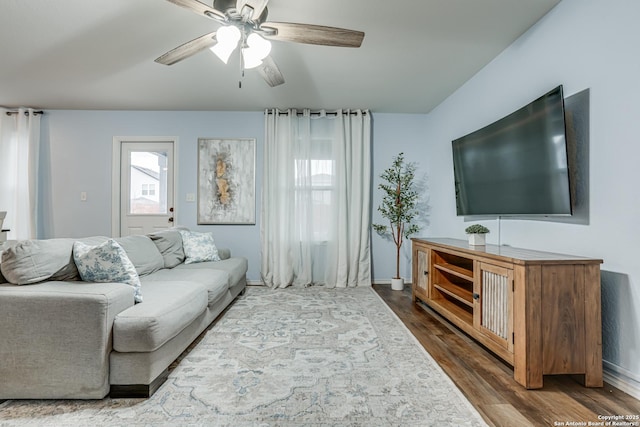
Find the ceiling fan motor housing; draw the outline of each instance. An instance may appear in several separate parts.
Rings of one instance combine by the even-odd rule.
[[[248,16],[243,16],[248,12],[244,10],[237,10],[237,0],[214,0],[213,5],[215,9],[224,13],[228,16],[231,21],[240,21],[245,22],[249,21],[256,26],[265,21],[269,10],[265,7],[259,17],[253,17],[253,13],[248,14]],[[253,11],[250,5],[244,5],[243,9],[248,8],[252,13]]]

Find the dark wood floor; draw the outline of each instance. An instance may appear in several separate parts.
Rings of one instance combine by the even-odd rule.
[[[606,383],[604,388],[585,388],[570,375],[545,376],[543,389],[537,390],[527,390],[514,381],[512,368],[425,306],[412,304],[410,288],[405,287],[405,291],[392,291],[389,285],[374,285],[374,289],[398,316],[471,402],[489,425],[498,426],[550,426],[587,425],[603,421],[597,416],[618,415],[631,415],[640,416],[640,401]],[[637,419],[630,425],[640,425]]]

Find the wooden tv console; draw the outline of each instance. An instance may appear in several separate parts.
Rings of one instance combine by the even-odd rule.
[[[412,280],[412,297],[414,302],[419,299],[508,363],[513,366],[515,380],[528,389],[542,388],[544,374],[582,374],[585,387],[603,387],[602,360],[600,260],[494,245],[470,246],[466,240],[439,238],[412,238],[413,275]]]

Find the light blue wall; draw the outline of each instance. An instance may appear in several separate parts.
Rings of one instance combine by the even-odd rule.
[[[608,380],[617,381],[631,393],[640,396],[640,263],[638,259],[638,221],[640,217],[640,194],[638,190],[638,172],[640,121],[640,57],[637,53],[640,40],[640,27],[636,22],[640,14],[640,2],[636,0],[595,1],[563,0],[557,7],[426,117],[426,138],[430,145],[426,166],[438,180],[438,185],[432,185],[431,198],[432,210],[430,234],[464,238],[465,222],[456,216],[451,161],[451,140],[491,123],[536,98],[559,84],[563,84],[566,97],[588,89],[590,106],[589,159],[589,223],[583,224],[526,220],[502,220],[501,243],[519,247],[602,258],[602,278],[603,351]],[[487,238],[489,243],[498,243],[497,221],[483,221],[492,231]]]
[[[197,138],[202,137],[236,137],[255,138],[257,143],[256,180],[256,194],[261,195],[262,158],[264,131],[264,117],[262,112],[196,112],[84,111],[48,110],[43,117],[42,143],[41,200],[41,211],[40,237],[77,237],[91,235],[111,235],[112,142],[114,136],[172,136],[178,138],[178,170],[176,223],[199,231],[212,231],[220,246],[230,247],[233,253],[242,254],[249,259],[249,280],[258,280],[260,262],[259,203],[257,199],[257,225],[196,225],[196,203],[186,201],[186,193],[197,193]],[[87,202],[80,201],[80,192],[87,192]]]
[[[415,163],[417,168],[416,175],[416,182],[426,180],[428,185],[434,181],[426,167],[429,154],[429,142],[426,136],[425,115],[415,114],[373,114],[373,126],[372,137],[373,141],[372,184],[372,223],[388,225],[376,209],[381,203],[383,193],[377,186],[382,182],[379,176],[383,171],[391,166],[392,159],[400,153],[404,153],[405,161]],[[390,240],[386,240],[372,232],[372,272],[375,281],[388,281],[395,276],[395,266],[396,248],[394,243]],[[400,275],[407,281],[411,281],[411,241],[406,241],[401,250]],[[415,236],[424,235],[429,230],[427,218],[419,223],[425,227]],[[428,202],[430,189],[426,188],[422,201]]]
[[[234,253],[242,254],[249,259],[248,279],[256,281],[260,279],[260,206],[264,132],[264,117],[262,112],[87,111],[49,110],[43,117],[42,128],[41,191],[39,236],[44,238],[59,237],[78,237],[92,235],[111,235],[112,142],[114,136],[172,136],[178,138],[178,178],[176,215],[177,223],[198,231],[212,231],[218,243],[231,248]],[[235,137],[256,138],[257,144],[256,167],[257,225],[196,225],[196,203],[186,201],[186,193],[197,193],[197,141],[198,137]],[[424,145],[421,139],[424,132],[424,115],[373,114],[373,176],[377,177],[399,151],[404,151],[419,162],[423,159]],[[375,280],[388,281],[395,273],[394,246],[374,235],[372,245]],[[374,208],[379,204],[379,191],[373,189]],[[409,265],[403,259],[404,276],[410,278]],[[87,202],[80,201],[80,192],[87,192]],[[381,219],[373,211],[376,222]],[[408,243],[405,247],[407,254],[410,247]],[[374,187],[380,182],[375,178]]]

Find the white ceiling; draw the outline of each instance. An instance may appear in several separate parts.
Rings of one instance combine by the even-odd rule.
[[[367,108],[376,112],[424,113],[431,110],[501,52],[561,0],[270,0],[268,20],[307,23],[348,28],[366,32],[361,49],[343,48],[273,42],[272,54],[287,83],[271,89],[255,71],[247,70],[241,89],[237,87],[240,74],[236,55],[226,66],[207,50],[171,66],[156,64],[154,59],[175,47],[217,28],[216,22],[163,0],[0,0],[0,105],[7,107],[27,106],[48,109],[190,110],[259,111],[267,108]]]

